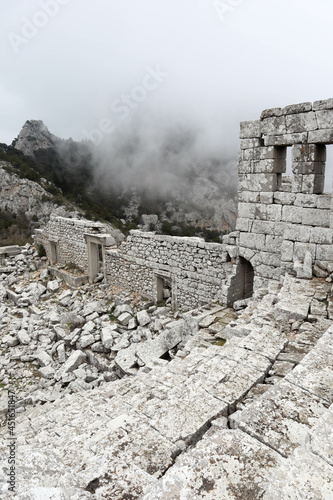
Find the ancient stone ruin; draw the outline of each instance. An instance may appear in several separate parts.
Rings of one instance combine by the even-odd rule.
[[[20,476],[16,498],[127,499],[157,500],[186,499],[310,499],[327,500],[333,497],[333,228],[332,193],[324,193],[326,145],[333,144],[333,99],[265,110],[258,121],[242,122],[239,164],[239,207],[236,231],[224,237],[222,244],[208,243],[201,239],[163,236],[135,230],[124,242],[117,241],[103,223],[52,216],[44,228],[36,232],[36,244],[45,246],[49,267],[33,276],[37,283],[17,282],[10,257],[6,258],[0,292],[7,301],[3,307],[0,331],[19,322],[17,333],[1,343],[16,350],[4,362],[15,373],[15,360],[38,360],[44,365],[39,370],[48,381],[52,394],[18,401],[17,435],[20,458],[18,469]],[[13,257],[21,272],[27,262],[33,265],[34,249],[27,248]],[[116,297],[110,323],[107,294],[111,291],[126,296],[124,304]],[[137,295],[147,300],[147,307],[133,311]],[[73,331],[66,331],[71,316],[80,320]],[[49,274],[57,277],[43,286],[38,282]],[[33,352],[41,341],[44,354]],[[16,303],[15,318],[11,317],[11,303]],[[113,363],[124,372],[117,378]],[[41,340],[34,331],[42,325]],[[36,345],[29,346],[29,333]],[[71,267],[80,271],[71,276]],[[287,158],[292,162],[288,172]]]

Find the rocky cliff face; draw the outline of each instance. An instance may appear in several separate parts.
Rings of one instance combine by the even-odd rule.
[[[24,125],[21,131],[18,136],[13,142],[14,147],[21,151],[28,156],[34,156],[34,151],[41,149],[46,149],[54,147],[59,140],[55,135],[51,134],[43,122],[39,120],[28,120]]]

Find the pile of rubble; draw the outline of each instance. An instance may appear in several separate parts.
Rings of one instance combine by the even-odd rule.
[[[40,259],[35,249],[28,244],[22,248],[17,247],[3,248],[0,272],[0,294],[1,298],[0,313],[0,384],[3,389],[15,389],[18,397],[18,409],[22,410],[28,405],[53,401],[70,393],[92,389],[108,382],[130,375],[135,375],[141,370],[148,372],[155,366],[167,364],[193,333],[202,330],[203,340],[214,341],[219,332],[234,316],[223,307],[206,308],[181,315],[171,311],[170,307],[157,307],[151,302],[134,295],[110,292],[110,287],[104,284],[86,285],[74,290],[69,288],[63,280],[50,276],[45,257]],[[0,401],[0,411],[6,411],[6,402],[4,396]]]

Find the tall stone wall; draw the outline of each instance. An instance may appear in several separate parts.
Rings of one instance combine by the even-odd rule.
[[[310,278],[314,275],[324,277],[333,271],[333,251],[332,242],[333,232],[332,199],[331,193],[324,194],[326,151],[325,144],[333,144],[333,98],[325,101],[318,101],[313,104],[305,103],[262,111],[260,120],[241,123],[240,133],[238,215],[236,230],[232,235],[234,242],[230,244],[230,235],[225,238],[226,249],[237,254],[245,258],[252,264],[255,272],[255,288],[264,285],[271,280],[279,280],[286,271],[299,277]],[[292,175],[286,175],[286,166],[287,148],[291,148],[292,160]]]
[[[206,303],[222,299],[222,285],[226,276],[224,266],[227,256],[221,244],[207,243],[199,238],[174,237],[159,235],[133,230],[127,239],[118,250],[113,250],[106,252],[106,270],[108,282],[114,286],[125,287],[156,300],[156,278],[165,278],[171,283],[173,304],[185,310]]]

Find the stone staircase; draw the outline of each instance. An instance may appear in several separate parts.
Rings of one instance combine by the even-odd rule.
[[[18,416],[16,429],[20,456],[18,463],[19,484],[16,498],[52,498],[52,494],[61,498],[126,499],[200,499],[315,498],[326,500],[333,494],[332,446],[333,360],[333,328],[325,329],[331,322],[322,315],[315,316],[311,306],[315,299],[327,305],[328,284],[321,281],[301,281],[287,278],[283,290],[273,289],[259,293],[237,320],[228,325],[232,312],[221,308],[215,312],[221,320],[207,321],[207,331],[199,330],[168,364],[154,367],[149,373],[140,372],[136,377],[122,379],[93,390],[67,396],[63,399],[30,409]],[[207,341],[207,335],[222,337],[237,332],[223,347]],[[308,310],[294,311],[298,301],[302,304],[309,298]],[[320,447],[324,424],[326,429],[325,446]],[[278,498],[276,486],[286,493]],[[302,482],[301,491],[297,490],[298,481]],[[285,300],[285,293],[290,293],[290,300]],[[319,287],[324,298],[319,300]],[[2,466],[7,467],[3,457]]]

